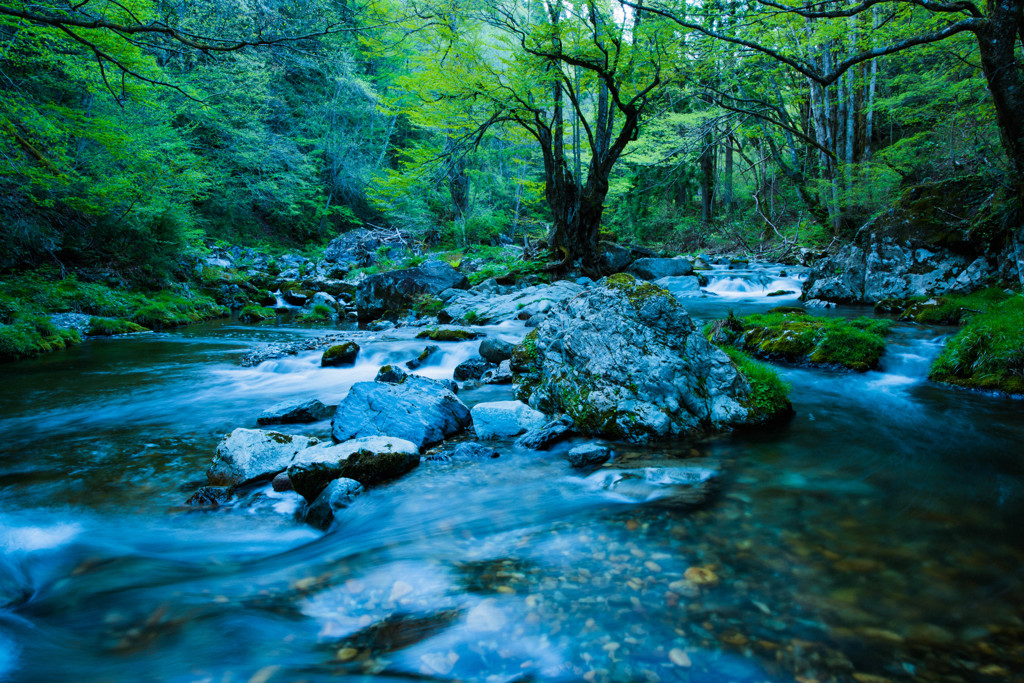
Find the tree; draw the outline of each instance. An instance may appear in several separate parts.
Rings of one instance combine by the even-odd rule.
[[[769,57],[793,69],[807,78],[813,86],[823,88],[839,84],[841,78],[854,66],[923,45],[940,42],[962,33],[970,33],[976,41],[983,71],[990,91],[1003,146],[1011,165],[1012,183],[1019,203],[1024,203],[1024,68],[1014,55],[1019,42],[1024,36],[1024,2],[1020,0],[989,0],[983,10],[969,0],[938,1],[928,0],[869,0],[812,4],[789,4],[775,0],[755,0],[754,7],[760,9],[747,25],[754,29],[746,34],[712,28],[702,7],[695,12],[692,5],[681,6],[670,2],[647,4],[622,0],[638,12],[669,19],[679,26]],[[822,34],[830,38],[844,31],[850,18],[865,17],[884,9],[892,19],[903,16],[908,31],[888,35],[882,44],[853,49],[848,55],[837,60],[816,60],[814,48],[790,53],[761,38],[772,33],[788,17],[798,17],[810,22],[831,22]],[[890,21],[892,27],[902,22]]]
[[[422,56],[426,64],[405,83],[418,105],[414,117],[422,125],[443,127],[465,144],[478,144],[489,129],[504,125],[516,126],[534,139],[542,159],[545,194],[552,221],[548,242],[564,267],[576,261],[591,274],[598,272],[598,236],[612,169],[629,143],[636,139],[655,92],[663,82],[662,65],[666,59],[664,22],[647,20],[617,4],[615,9],[594,0],[575,5],[559,0],[521,4],[507,0],[484,7],[444,5],[433,10],[434,21],[427,25],[431,54]]]

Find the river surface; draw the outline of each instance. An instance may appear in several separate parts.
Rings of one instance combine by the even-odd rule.
[[[564,453],[582,438],[536,453],[499,441],[500,458],[484,461],[428,461],[395,483],[370,491],[341,513],[331,533],[322,534],[295,522],[296,496],[261,489],[236,506],[198,512],[183,503],[201,485],[219,439],[279,400],[312,397],[336,404],[354,382],[372,379],[379,365],[413,359],[424,347],[412,328],[377,334],[351,331],[363,348],[355,368],[319,368],[317,351],[242,368],[241,355],[260,345],[322,334],[324,330],[225,322],[85,344],[62,353],[0,367],[0,681],[240,681],[398,680],[562,681],[1024,681],[1024,403],[929,384],[924,375],[950,329],[896,325],[881,370],[858,375],[806,368],[781,368],[798,415],[776,431],[697,437],[643,447],[616,443],[614,464],[714,458],[729,472],[721,495],[701,510],[685,510],[660,501],[642,504],[597,488],[568,468]],[[707,293],[683,299],[692,316],[703,320],[797,303],[798,279],[775,268],[713,272]],[[441,379],[475,351],[475,343],[455,343],[420,371]],[[486,387],[459,394],[466,403],[510,398],[509,387]],[[513,342],[527,332],[519,322],[481,329]],[[287,430],[327,438],[329,421]],[[868,310],[840,309],[821,314],[869,314]]]

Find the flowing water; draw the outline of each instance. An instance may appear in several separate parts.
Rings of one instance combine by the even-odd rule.
[[[798,415],[789,425],[768,433],[736,433],[646,446],[614,443],[615,463],[655,463],[697,457],[724,462],[728,476],[720,496],[699,511],[655,501],[643,504],[601,490],[569,469],[564,454],[577,440],[538,454],[499,442],[500,458],[483,461],[428,461],[404,478],[359,497],[326,536],[294,522],[296,496],[261,489],[239,505],[203,512],[183,504],[201,484],[219,438],[279,400],[314,396],[335,404],[354,382],[371,379],[380,365],[414,358],[424,346],[409,329],[384,333],[350,332],[363,347],[356,367],[320,369],[315,351],[244,368],[237,361],[254,346],[323,333],[294,327],[255,327],[223,322],[157,334],[86,343],[67,352],[3,367],[0,419],[0,679],[18,681],[314,681],[341,678],[374,680],[591,681],[995,681],[1024,676],[1023,403],[935,386],[924,377],[948,330],[897,325],[880,371],[858,374],[783,367]],[[779,290],[799,291],[799,276],[773,267],[740,271],[714,270],[704,293],[689,293],[685,306],[699,319],[796,304],[796,295],[766,296]],[[475,353],[475,343],[455,343],[420,371],[430,377],[450,377],[455,364]],[[462,392],[466,403],[509,398],[508,386]],[[527,332],[518,322],[483,329],[510,342]],[[327,437],[327,422],[289,427],[289,431]]]

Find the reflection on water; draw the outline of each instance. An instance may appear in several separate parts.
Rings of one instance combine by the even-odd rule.
[[[351,334],[363,347],[356,367],[323,369],[312,351],[245,369],[236,362],[251,345],[296,339],[309,330],[213,324],[178,332],[85,344],[65,354],[6,366],[0,420],[5,439],[0,451],[0,677],[20,681],[284,681],[374,677],[379,680],[752,681],[1008,680],[1024,669],[1022,557],[1022,404],[938,387],[924,379],[944,332],[898,325],[880,371],[858,374],[783,368],[798,415],[780,431],[687,439],[644,447],[618,443],[607,470],[667,463],[723,463],[727,474],[720,496],[699,510],[606,492],[568,467],[564,453],[581,439],[537,454],[500,442],[498,459],[428,461],[398,482],[369,492],[340,516],[333,532],[323,536],[292,521],[289,496],[256,489],[245,504],[204,513],[182,505],[198,484],[221,435],[238,426],[254,427],[258,412],[279,400],[314,396],[335,404],[354,382],[372,379],[380,365],[415,358],[428,342],[412,339],[415,330]],[[772,270],[760,291],[733,296],[692,296],[684,301],[700,317],[723,309],[764,310],[779,303],[770,294],[780,277]],[[476,343],[446,344],[422,373],[443,378],[475,351]],[[509,397],[507,386],[462,393],[468,403]],[[486,331],[514,341],[527,330],[512,322]],[[326,421],[288,429],[326,437]]]

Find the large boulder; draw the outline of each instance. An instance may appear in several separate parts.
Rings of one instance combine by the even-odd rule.
[[[328,418],[332,413],[333,408],[316,399],[286,401],[275,404],[258,416],[257,421],[259,425],[308,423],[315,422]]]
[[[666,277],[672,277],[687,276],[693,273],[692,263],[688,260],[680,257],[674,258],[643,258],[633,261],[625,271],[641,280],[656,280]]]
[[[413,298],[424,294],[437,295],[448,289],[466,289],[469,285],[467,277],[443,261],[428,261],[416,267],[371,275],[360,282],[357,287],[355,301],[358,316],[360,320],[373,320],[390,312],[395,313],[407,310],[413,305]]]
[[[356,229],[344,233],[330,242],[325,251],[324,260],[329,263],[349,265],[353,267],[367,267],[375,263],[377,251],[382,245],[381,240],[369,230],[363,229]]]
[[[474,406],[471,411],[474,429],[478,438],[483,439],[505,438],[516,436],[545,424],[545,415],[520,401],[498,401],[480,403]]]
[[[515,345],[505,341],[496,338],[488,337],[481,342],[479,349],[480,356],[492,363],[496,364],[511,358]]]
[[[745,405],[750,397],[751,387],[726,354],[706,340],[680,303],[668,291],[624,274],[611,276],[553,311],[545,321],[518,346],[512,360],[516,380],[516,396],[547,414],[567,413],[578,431],[637,441],[721,429],[748,422],[753,416]]]
[[[626,269],[634,259],[633,255],[630,248],[611,242],[600,242],[601,254],[599,258],[599,266],[603,274],[611,274],[620,272]]]
[[[468,380],[478,380],[490,367],[490,363],[480,356],[474,356],[464,361],[456,366],[453,373],[454,379],[461,382]]]
[[[524,313],[534,314],[543,312],[557,304],[580,293],[585,288],[574,282],[563,280],[547,285],[537,285],[498,295],[465,293],[451,297],[438,317],[447,321],[466,321],[478,324],[495,323],[514,319]]]
[[[409,440],[419,449],[441,442],[445,438],[464,430],[470,424],[470,411],[445,384],[411,374],[398,383],[370,382],[355,383],[339,406],[332,421],[332,437],[337,443],[364,436],[389,436]]]
[[[319,439],[285,434],[273,431],[237,428],[218,445],[216,454],[206,474],[211,484],[217,486],[231,486],[262,479],[269,479],[289,466],[299,452],[319,443]]]

